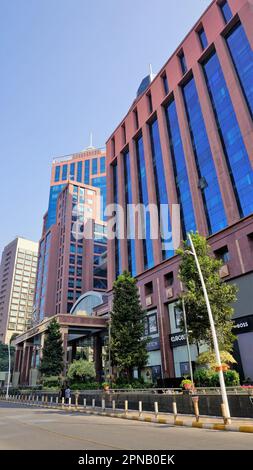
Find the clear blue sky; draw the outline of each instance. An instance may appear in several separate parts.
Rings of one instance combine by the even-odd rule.
[[[0,250],[17,235],[36,240],[40,238],[43,215],[47,208],[51,157],[75,152],[85,148],[89,142],[89,131],[93,131],[94,145],[101,147],[131,105],[141,80],[148,72],[148,67],[151,62],[154,72],[160,69],[211,1],[209,0],[0,0],[0,156],[1,160],[0,209]]]

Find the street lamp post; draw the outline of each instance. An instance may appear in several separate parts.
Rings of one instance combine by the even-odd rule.
[[[216,358],[217,363],[218,365],[220,386],[223,403],[225,410],[227,421],[230,425],[231,420],[229,407],[227,395],[222,367],[219,349],[217,337],[211,308],[208,296],[206,287],[201,269],[194,245],[190,234],[188,232],[188,237],[190,242],[191,250],[189,253],[194,256],[199,275],[203,291],[206,304],[211,330]]]
[[[109,382],[111,387],[112,374],[111,359],[111,318],[109,319],[108,332],[108,337],[109,343],[108,347],[109,347],[108,353],[109,369]]]
[[[187,323],[186,318],[185,304],[184,299],[182,299],[182,303],[183,317],[185,332],[187,346],[188,358],[190,374],[192,384],[194,384],[193,375],[192,365],[190,347],[189,340]]]
[[[6,395],[6,399],[10,398],[9,397],[9,392],[10,380],[11,364],[10,346],[10,340],[8,343],[8,375],[7,384]]]

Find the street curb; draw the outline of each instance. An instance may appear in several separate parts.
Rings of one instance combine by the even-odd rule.
[[[139,421],[157,424],[166,424],[174,427],[178,426],[183,427],[188,427],[200,429],[206,429],[220,431],[240,432],[247,433],[253,433],[253,425],[244,425],[238,426],[230,424],[231,425],[227,425],[220,423],[206,423],[199,421],[185,421],[181,419],[177,419],[172,422],[165,418],[149,416],[130,415],[126,413],[102,411],[94,410],[91,408],[86,408],[78,406],[72,405],[71,408],[67,405],[63,406],[61,404],[57,405],[53,404],[52,405],[33,402],[26,402],[10,400],[0,399],[1,402],[5,402],[7,401],[10,403],[21,404],[29,406],[35,406],[41,408],[56,409],[59,411],[79,412],[84,413],[91,415],[105,416],[108,417]]]

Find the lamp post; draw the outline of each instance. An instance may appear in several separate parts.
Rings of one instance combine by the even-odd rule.
[[[184,299],[182,299],[182,303],[183,317],[185,332],[187,346],[188,358],[190,374],[192,384],[194,384],[193,375],[192,365],[190,347],[188,333],[188,329],[187,325],[186,316],[185,306]]]
[[[201,269],[194,245],[190,234],[188,232],[188,237],[190,242],[191,250],[186,252],[193,255],[195,260],[202,287],[206,304],[211,330],[215,353],[219,371],[218,370],[219,376],[220,386],[222,398],[228,424],[230,424],[231,420],[229,407],[227,395],[222,367],[219,349],[216,331],[212,313],[211,307],[208,296],[206,287]]]
[[[108,339],[109,343],[108,348],[108,353],[109,371],[109,382],[111,387],[112,374],[111,359],[111,318],[109,318],[108,333]]]
[[[8,375],[7,384],[6,395],[6,399],[10,398],[9,397],[9,392],[10,380],[11,364],[10,346],[10,341],[9,339],[8,346]]]

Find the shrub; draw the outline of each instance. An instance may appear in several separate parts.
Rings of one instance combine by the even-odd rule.
[[[78,359],[80,360],[74,360],[72,364],[70,366],[67,375],[68,378],[74,382],[80,382],[89,381],[94,378],[96,377],[96,373],[95,369],[94,364],[88,361],[83,359]]]
[[[71,390],[91,390],[96,390],[100,388],[100,384],[97,382],[87,382],[79,383],[81,382],[76,382],[71,384]]]
[[[59,388],[61,385],[61,377],[59,376],[42,376],[41,381],[43,388]]]
[[[193,384],[192,385],[192,381],[188,379],[184,379],[184,381],[183,379],[180,385],[181,387],[187,390],[191,389]]]
[[[219,378],[219,374],[211,369],[200,368],[202,369],[196,369],[194,376],[195,385],[198,387],[219,387],[220,385]],[[238,372],[234,370],[229,370],[225,372],[224,373],[224,378],[226,386],[235,386],[240,385],[240,381]]]

